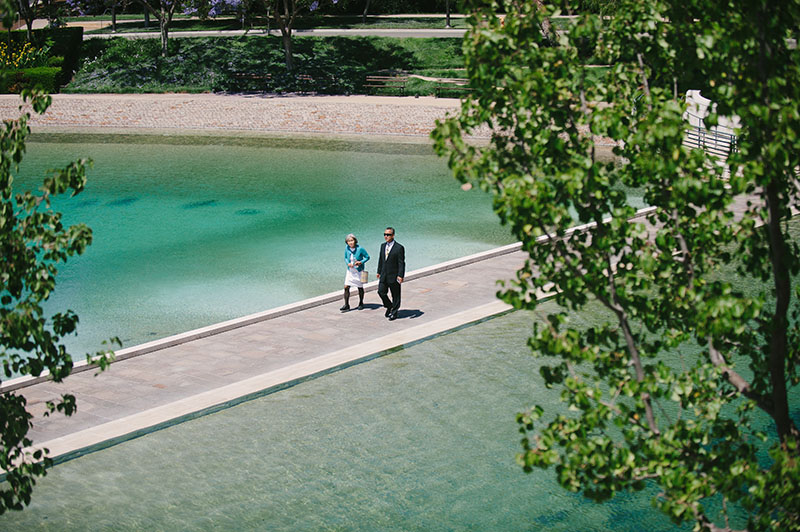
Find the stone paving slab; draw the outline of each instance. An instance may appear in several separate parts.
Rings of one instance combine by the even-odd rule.
[[[442,271],[432,267],[421,273],[410,272],[403,286],[403,304],[397,320],[390,322],[385,317],[373,284],[365,299],[365,310],[340,313],[340,299],[189,341],[113,363],[108,370],[96,377],[94,369],[73,374],[60,385],[47,380],[24,387],[23,393],[34,416],[33,427],[29,434],[36,444],[50,449],[52,456],[59,456],[126,435],[274,386],[326,371],[335,366],[372,356],[506,310],[507,306],[496,300],[497,279],[511,279],[524,260],[524,254],[510,246],[501,254]],[[69,418],[58,415],[43,417],[45,403],[65,393],[72,393],[77,397],[78,412]]]

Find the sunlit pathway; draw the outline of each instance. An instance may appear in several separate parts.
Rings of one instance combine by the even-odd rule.
[[[338,310],[342,303],[339,292],[141,346],[119,351],[120,360],[99,376],[92,370],[75,373],[60,385],[47,380],[21,389],[35,418],[30,435],[37,444],[48,448],[55,457],[111,440],[124,439],[151,427],[267,390],[279,389],[305,378],[349,365],[504,311],[508,308],[496,299],[497,279],[510,279],[524,259],[516,244],[491,251],[408,273],[403,288],[403,304],[397,321],[387,321],[372,282],[366,297],[366,309],[342,313]],[[58,415],[43,417],[46,402],[70,392],[77,397],[78,413],[68,418]]]

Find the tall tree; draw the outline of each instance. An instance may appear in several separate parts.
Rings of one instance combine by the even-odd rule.
[[[37,5],[37,0],[17,0],[16,10],[23,19],[25,20],[27,33],[27,40],[32,42],[32,30],[33,23],[36,17]]]
[[[271,12],[281,33],[284,49],[286,68],[290,71],[294,69],[294,63],[292,37],[297,16],[302,12],[306,10],[312,12],[318,9],[320,5],[320,0],[264,0],[268,14]],[[331,0],[333,4],[337,4],[338,0]]]
[[[153,15],[159,22],[161,45],[161,55],[165,58],[168,54],[168,48],[169,28],[176,10],[182,7],[184,0],[135,0],[143,7],[145,11]]]
[[[5,120],[0,135],[0,249],[3,259],[0,263],[0,357],[5,378],[28,375],[39,376],[46,370],[55,382],[60,382],[70,374],[74,363],[63,342],[64,337],[75,332],[79,317],[70,311],[46,316],[42,306],[54,289],[58,264],[77,254],[81,254],[92,241],[91,231],[84,223],[65,228],[59,214],[50,208],[50,198],[69,192],[74,195],[82,191],[86,181],[85,170],[89,160],[79,160],[47,177],[39,193],[17,191],[13,186],[13,175],[18,169],[24,153],[30,113],[26,111],[18,120]],[[33,416],[27,411],[25,397],[9,390],[0,396],[0,469],[5,472],[5,483],[0,488],[0,515],[8,510],[20,510],[29,503],[36,477],[44,475],[51,461],[42,451],[31,452],[27,450],[33,443],[27,435]],[[77,409],[74,396],[67,394],[56,401],[48,402],[46,416],[57,411],[69,416]],[[43,114],[50,103],[50,96],[25,91],[22,98],[30,100],[34,113]],[[103,352],[86,359],[105,368],[109,361],[109,353]]]
[[[787,223],[798,204],[798,170],[800,166],[800,52],[787,44],[800,28],[800,4],[794,1],[662,0],[620,0],[613,19],[584,14],[574,28],[554,43],[541,31],[547,13],[531,2],[470,2],[470,28],[463,42],[473,98],[463,102],[460,114],[438,124],[433,134],[439,154],[446,155],[458,180],[492,191],[495,211],[521,241],[530,258],[500,296],[518,308],[536,308],[536,292],[557,289],[554,299],[561,307],[529,340],[534,354],[548,359],[541,372],[546,387],[560,387],[568,413],[547,414],[538,406],[518,415],[523,448],[517,459],[525,470],[554,467],[561,486],[597,501],[656,484],[659,493],[652,502],[675,522],[693,521],[701,530],[800,530],[800,434],[797,427],[798,405],[789,403],[790,391],[800,383],[798,347],[800,343],[800,293],[791,281],[800,271],[800,248]],[[721,116],[738,117],[738,147],[720,162],[704,151],[686,146],[683,90],[696,87],[717,104],[704,123],[713,127]],[[642,220],[632,220],[631,189],[655,209]],[[597,138],[612,140],[618,160],[610,163],[597,157]],[[582,328],[571,325],[570,312],[593,312],[602,323]],[[487,146],[468,143],[467,135],[482,125],[493,130]],[[584,63],[586,57],[611,65],[602,81]],[[731,274],[749,279],[758,287],[745,291]],[[592,224],[589,231],[567,232],[575,224]],[[495,14],[498,3],[507,15],[502,22]]]

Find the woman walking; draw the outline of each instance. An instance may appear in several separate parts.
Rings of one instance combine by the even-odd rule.
[[[351,286],[358,288],[359,300],[358,310],[362,310],[363,306],[364,292],[363,283],[361,279],[361,273],[364,269],[364,265],[370,258],[366,250],[358,245],[358,241],[354,234],[348,234],[345,240],[346,245],[344,257],[347,269],[344,286],[344,305],[339,309],[343,312],[350,310],[349,300]]]

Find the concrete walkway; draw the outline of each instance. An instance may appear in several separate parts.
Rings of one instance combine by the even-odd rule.
[[[118,361],[97,377],[94,369],[80,363],[70,377],[58,385],[44,378],[25,378],[4,382],[0,392],[21,389],[35,418],[29,435],[39,448],[48,448],[51,456],[66,459],[168,426],[196,415],[202,415],[364,361],[511,309],[496,298],[498,280],[511,280],[526,258],[519,244],[514,244],[408,273],[403,288],[403,304],[398,320],[388,321],[375,291],[377,282],[368,284],[365,309],[341,313],[338,309],[342,302],[339,291],[298,303],[118,351]],[[45,417],[46,403],[68,392],[76,396],[79,412],[68,418],[57,415]],[[740,214],[752,198],[737,198],[732,210]],[[644,208],[637,217],[653,210]]]
[[[4,383],[3,390],[21,389],[35,418],[29,435],[39,448],[49,448],[51,456],[66,458],[128,439],[193,414],[204,413],[300,382],[307,378],[338,369],[507,310],[507,306],[496,299],[496,279],[511,279],[525,258],[516,244],[409,273],[403,285],[403,304],[397,321],[386,320],[372,281],[368,287],[365,309],[340,313],[341,295],[339,291],[295,304],[117,352],[119,360],[101,375],[83,365],[60,385],[44,379],[20,379]],[[66,393],[75,394],[79,411],[69,418],[58,415],[44,417],[46,402]]]

